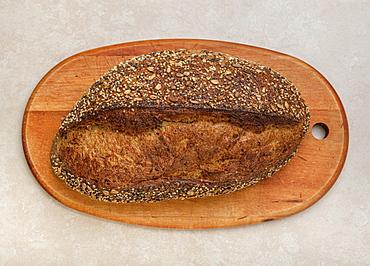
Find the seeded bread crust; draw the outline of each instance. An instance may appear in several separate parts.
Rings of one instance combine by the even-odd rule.
[[[112,202],[137,203],[142,202],[155,202],[170,199],[181,199],[226,194],[256,183],[262,179],[271,175],[287,163],[294,155],[309,126],[309,110],[295,86],[288,80],[269,68],[246,60],[221,53],[201,50],[169,50],[140,56],[121,63],[105,74],[90,88],[63,121],[55,138],[51,152],[51,163],[56,175],[62,179],[72,188],[94,199]],[[276,148],[265,151],[273,141],[267,140],[261,151],[250,154],[243,151],[243,155],[230,154],[236,158],[255,160],[253,156],[261,153],[274,163],[265,165],[254,162],[249,164],[258,171],[244,174],[249,169],[241,167],[221,173],[222,167],[216,163],[218,174],[211,177],[193,175],[189,178],[179,175],[168,176],[164,174],[138,181],[133,177],[123,182],[125,172],[120,177],[106,176],[98,169],[82,167],[84,161],[92,156],[80,155],[81,150],[73,148],[81,142],[76,135],[91,136],[95,138],[97,133],[103,135],[110,132],[119,132],[136,142],[135,136],[156,132],[169,139],[169,133],[160,128],[178,127],[176,123],[182,123],[198,125],[222,126],[230,131],[240,128],[239,134],[261,137],[261,132],[269,132],[261,141],[267,138],[276,139],[274,143],[287,142],[278,146],[285,151],[281,152]],[[167,150],[176,148],[176,138],[172,138]],[[279,132],[284,132],[289,137],[279,137]],[[111,159],[101,158],[101,165]],[[113,141],[123,140],[118,135]],[[208,138],[217,137],[210,132]],[[222,156],[231,156],[225,151]],[[204,163],[202,157],[197,163]],[[208,156],[199,151],[199,155]],[[93,131],[95,135],[88,135]],[[115,154],[119,157],[124,154]]]

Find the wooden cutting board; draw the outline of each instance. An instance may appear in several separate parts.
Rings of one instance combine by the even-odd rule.
[[[83,52],[70,57],[58,64],[45,75],[33,91],[24,114],[22,136],[24,151],[30,167],[36,179],[49,194],[66,206],[85,213],[112,220],[139,225],[168,228],[197,229],[239,226],[273,220],[295,214],[307,208],[323,197],[337,179],[345,161],[348,147],[348,125],[344,109],[338,96],[332,86],[318,71],[299,59],[280,53],[252,46],[226,42],[204,40],[170,39],[134,42],[109,46]],[[139,55],[162,50],[179,48],[190,49],[204,49],[226,53],[253,61],[272,68],[290,80],[297,86],[311,111],[311,125],[308,133],[295,157],[280,171],[254,186],[226,195],[196,199],[166,201],[157,203],[125,204],[108,203],[95,201],[71,189],[53,174],[49,160],[50,147],[63,117],[71,110],[73,106],[97,79],[107,71],[120,62]],[[325,126],[328,133],[324,139],[316,139],[312,134],[312,126],[318,123]]]

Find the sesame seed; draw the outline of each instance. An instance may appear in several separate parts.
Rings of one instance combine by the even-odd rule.
[[[178,102],[179,99],[176,97],[171,97],[168,99],[172,102]]]
[[[159,98],[157,97],[159,96],[154,95],[150,95],[149,98],[154,100]]]
[[[236,68],[241,68],[242,66],[242,65],[238,63],[235,63],[231,65]]]
[[[162,86],[159,82],[155,87],[156,90],[160,90]]]

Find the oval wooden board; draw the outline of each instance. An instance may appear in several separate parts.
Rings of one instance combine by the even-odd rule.
[[[228,227],[245,225],[278,219],[304,210],[319,200],[329,190],[336,180],[343,166],[346,157],[348,145],[348,125],[344,109],[334,89],[320,73],[307,64],[293,57],[269,50],[245,45],[226,42],[203,40],[170,39],[144,41],[121,44],[91,50],[74,55],[58,64],[45,75],[33,91],[24,114],[22,135],[24,151],[30,167],[37,180],[48,193],[63,204],[76,210],[99,217],[132,224],[166,228],[199,229]],[[277,71],[289,79],[297,86],[311,111],[311,124],[309,132],[296,155],[281,171],[254,186],[226,195],[196,199],[166,201],[152,204],[119,204],[94,201],[70,188],[54,175],[49,162],[50,148],[63,116],[67,115],[75,103],[101,75],[122,61],[139,55],[162,50],[179,48],[190,49],[204,49],[226,53],[260,63]],[[325,139],[319,140],[313,137],[311,129],[315,123],[324,123],[329,129],[329,134]]]

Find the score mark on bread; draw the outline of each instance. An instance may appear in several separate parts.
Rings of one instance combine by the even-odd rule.
[[[309,124],[309,110],[297,89],[289,80],[267,67],[239,58],[221,53],[202,50],[168,50],[135,57],[119,64],[102,76],[83,96],[63,121],[55,138],[51,151],[51,164],[57,176],[61,178],[72,188],[94,199],[112,202],[135,203],[220,195],[233,192],[253,184],[277,171],[293,157],[307,131]]]

